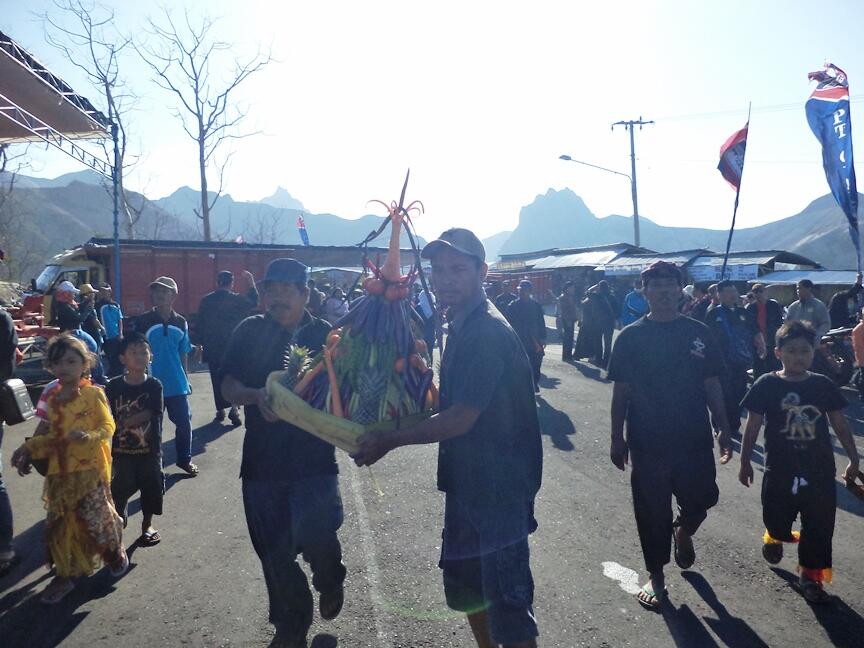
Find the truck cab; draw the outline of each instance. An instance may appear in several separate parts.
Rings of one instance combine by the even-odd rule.
[[[43,314],[45,323],[51,322],[52,315],[51,308],[54,290],[62,281],[68,281],[77,287],[84,283],[88,283],[98,288],[99,284],[105,281],[106,275],[104,267],[98,262],[88,258],[83,248],[75,248],[54,256],[35,280],[33,287],[35,291],[42,294]]]

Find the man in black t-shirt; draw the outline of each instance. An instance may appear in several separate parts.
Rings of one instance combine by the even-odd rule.
[[[734,435],[739,434],[741,423],[741,411],[740,402],[747,390],[748,372],[753,366],[755,357],[764,358],[766,354],[765,342],[757,322],[755,312],[746,310],[738,304],[738,292],[734,282],[725,280],[718,283],[719,304],[710,307],[706,313],[705,322],[718,342],[725,366],[720,376],[723,393],[727,420]],[[715,428],[720,427],[715,423]]]
[[[161,382],[146,373],[152,358],[149,343],[144,335],[132,332],[123,337],[118,348],[119,358],[126,370],[126,374],[110,380],[106,388],[106,396],[117,426],[112,442],[113,476],[111,486],[112,494],[117,510],[127,521],[127,501],[137,491],[141,491],[142,533],[139,542],[146,546],[156,545],[161,539],[161,533],[152,527],[152,516],[162,514],[164,486],[162,467],[161,434],[163,410],[163,391]]]
[[[531,364],[535,393],[539,391],[539,383],[546,340],[546,328],[543,310],[539,303],[532,298],[532,283],[526,279],[519,283],[519,297],[510,303],[506,310],[505,316],[513,328],[520,340]]]
[[[284,369],[283,364],[294,346],[306,347],[312,356],[323,347],[331,325],[306,311],[309,295],[307,266],[293,259],[281,258],[270,262],[264,279],[259,282],[261,300],[266,313],[249,317],[239,324],[230,337],[222,362],[222,395],[232,404],[245,406],[245,428],[241,472],[244,511],[252,543],[262,565],[270,601],[269,621],[277,628],[273,646],[304,646],[313,615],[313,601],[306,577],[296,560],[300,552],[312,570],[312,586],[320,593],[319,606],[321,617],[329,621],[337,616],[343,604],[343,584],[346,574],[337,532],[343,521],[343,507],[338,485],[338,470],[333,446],[278,418],[269,406],[265,385],[269,373]]]
[[[654,610],[661,604],[666,594],[663,570],[670,558],[670,540],[675,539],[675,562],[683,569],[689,568],[695,560],[692,537],[718,499],[708,408],[720,423],[721,462],[729,461],[731,452],[719,378],[722,362],[713,338],[705,325],[680,315],[677,309],[682,287],[680,271],[674,264],[658,260],[642,273],[645,295],[649,304],[650,313],[621,331],[612,350],[608,376],[613,381],[611,461],[623,471],[629,457],[632,461],[631,485],[636,522],[649,579],[636,597],[645,606]],[[673,523],[672,495],[677,499],[680,513]]]
[[[440,412],[411,428],[388,433],[370,433],[359,438],[360,450],[353,456],[357,465],[371,465],[398,446],[439,443],[438,488],[446,494],[440,565],[448,607],[466,613],[479,647],[502,645],[517,648],[536,648],[537,625],[533,610],[534,585],[530,566],[528,536],[537,528],[533,503],[542,479],[542,449],[530,365],[519,338],[484,293],[483,282],[486,275],[485,248],[471,231],[454,227],[423,248],[422,256],[431,260],[432,280],[439,302],[450,309],[449,331],[440,369]]]

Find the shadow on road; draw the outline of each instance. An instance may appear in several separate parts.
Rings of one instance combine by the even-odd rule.
[[[837,646],[860,646],[864,632],[864,619],[858,612],[851,608],[838,596],[833,596],[828,604],[811,604],[810,607],[819,624],[823,627],[828,635],[832,645]],[[770,570],[785,580],[794,587],[798,580],[796,575],[786,570],[772,566]]]
[[[0,610],[4,611],[0,618],[0,634],[4,646],[34,646],[50,648],[57,646],[67,639],[87,616],[90,612],[75,612],[81,605],[95,599],[103,598],[115,590],[116,579],[111,577],[107,568],[103,568],[91,577],[78,579],[76,588],[59,603],[49,608],[40,602],[33,592],[39,583],[49,578],[48,574],[18,590],[7,594],[0,603]],[[136,567],[132,564],[129,571]]]
[[[703,617],[704,622],[708,625],[726,646],[757,648],[768,648],[768,644],[764,642],[754,630],[743,620],[731,615],[717,597],[713,589],[705,578],[699,573],[688,571],[683,571],[682,576],[696,591],[711,608],[717,616],[717,619]]]
[[[841,476],[841,482],[836,482],[837,498],[837,504],[839,509],[860,517],[864,517],[864,502],[849,491],[842,482],[842,473]],[[845,465],[841,463],[840,467],[841,473]]]
[[[546,389],[556,389],[559,384],[561,383],[560,379],[547,376],[542,373],[539,382],[539,387]]]
[[[605,378],[603,370],[599,367],[587,364],[580,361],[575,361],[570,364],[575,368],[584,376],[590,379],[596,380],[600,382],[609,383],[610,381]]]
[[[687,605],[683,605],[676,609],[667,597],[667,602],[659,609],[675,646],[679,648],[720,648],[716,642],[695,614]]]
[[[564,412],[553,407],[541,396],[537,396],[538,407],[538,414],[541,430],[541,434],[549,436],[555,448],[564,451],[570,451],[574,450],[574,446],[569,437],[575,434],[576,430],[570,417]]]

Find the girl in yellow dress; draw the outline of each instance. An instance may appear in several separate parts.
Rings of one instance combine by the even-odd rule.
[[[46,366],[59,380],[59,386],[48,395],[48,424],[14,452],[12,462],[22,474],[28,472],[31,460],[48,459],[48,464],[43,493],[47,513],[46,542],[50,559],[57,575],[42,594],[43,603],[56,604],[74,588],[73,578],[92,575],[104,559],[114,576],[120,576],[128,569],[129,561],[122,543],[122,520],[115,510],[110,491],[111,463],[111,441],[115,426],[103,391],[87,380],[94,359],[81,341],[67,333],[52,338],[46,352]]]

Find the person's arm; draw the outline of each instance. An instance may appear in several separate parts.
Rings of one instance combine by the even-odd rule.
[[[744,435],[741,442],[740,459],[739,480],[744,486],[748,487],[752,484],[754,476],[751,461],[752,452],[764,419],[763,415],[748,409],[748,415]]]
[[[719,436],[717,438],[720,454],[720,464],[726,464],[732,458],[733,453],[729,423],[726,414],[721,384],[717,376],[708,376],[704,382],[708,405],[710,412],[720,431]]]
[[[545,319],[543,308],[540,304],[537,304],[536,312],[538,332],[539,337],[538,341],[541,345],[545,346],[546,342],[547,334]]]
[[[221,384],[221,392],[223,397],[233,405],[253,405],[257,407],[266,421],[275,422],[279,420],[279,418],[272,409],[269,404],[269,396],[265,388],[255,388],[246,386],[236,378],[230,374],[224,374]]]
[[[629,450],[624,435],[624,428],[631,395],[631,389],[629,383],[615,382],[613,388],[613,393],[611,407],[611,431],[610,458],[613,464],[620,470],[624,471],[629,457]]]
[[[15,368],[15,354],[18,343],[17,335],[13,321],[10,315],[4,311],[3,314],[3,326],[0,332],[0,380],[7,380],[13,376]]]
[[[115,423],[110,411],[104,391],[100,389],[96,388],[95,395],[95,402],[92,414],[93,418],[92,429],[88,430],[71,430],[68,435],[71,440],[94,444],[111,439],[115,431]]]
[[[831,328],[831,322],[828,310],[824,303],[818,300],[814,310],[814,320],[813,324],[817,334],[817,344],[821,339]]]
[[[834,431],[849,459],[849,463],[843,474],[844,480],[853,480],[857,477],[859,469],[859,455],[847,420],[842,410],[830,411],[827,415]]]
[[[394,449],[403,446],[429,444],[436,443],[460,436],[469,432],[481,414],[479,409],[461,404],[456,404],[408,429],[383,432],[370,432],[361,436],[358,441],[360,448],[352,457],[358,466],[372,465]]]
[[[259,295],[254,277],[250,271],[244,270],[242,273],[247,286],[247,290],[245,296],[253,308],[258,305]]]

